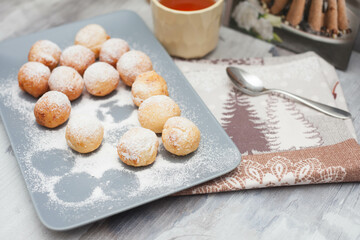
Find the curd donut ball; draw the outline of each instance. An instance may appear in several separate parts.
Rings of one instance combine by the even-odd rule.
[[[89,66],[95,62],[95,54],[89,49],[83,46],[79,45],[74,45],[65,49],[61,55],[60,60],[60,65],[65,66],[71,67],[78,71],[78,72],[81,76],[87,68]]]
[[[159,144],[158,139],[155,133],[151,130],[139,127],[135,127],[127,131],[120,139],[117,145],[117,151],[121,161],[128,165],[138,167],[142,166],[146,166],[154,162],[156,158]]]
[[[152,63],[149,57],[144,53],[140,51],[132,50],[123,54],[117,63],[117,69],[120,75],[121,80],[128,86],[132,86],[133,83],[138,75],[145,72],[150,71],[154,68],[152,68]]]
[[[52,72],[49,79],[49,84],[50,90],[53,90],[58,91],[63,93],[68,97],[70,101],[72,101],[78,98],[82,93],[84,86],[84,81],[80,74],[74,69],[70,67],[64,66],[60,66],[56,68],[52,71]]]
[[[18,73],[18,83],[20,88],[34,97],[37,98],[49,90],[48,81],[51,73],[49,68],[43,64],[38,62],[26,62],[20,69]]]
[[[59,63],[60,58],[61,54],[61,50],[58,45],[48,40],[39,40],[33,44],[28,55],[28,61],[34,61],[42,63],[45,65],[50,68],[50,70],[54,69]]]
[[[178,105],[169,97],[165,95],[156,95],[158,96],[153,96],[145,100],[140,106],[138,110],[138,119],[142,127],[149,129],[157,133],[161,133],[164,125],[167,120],[172,117],[180,116],[181,111]]]
[[[113,66],[114,67],[116,67],[116,64],[122,55],[130,50],[128,43],[122,39],[117,38],[113,38],[108,40],[102,45],[99,56],[99,61],[105,62]]]
[[[69,117],[71,110],[71,105],[69,100],[67,96],[61,92],[55,91],[49,91],[44,94],[41,98],[39,98],[35,105],[34,112],[35,117],[38,124],[44,126],[48,128],[54,128],[66,122]]]
[[[104,62],[97,62],[88,67],[84,74],[85,87],[89,93],[95,96],[103,96],[107,95],[116,89],[120,80],[120,76],[116,69],[109,64]]]
[[[101,145],[103,138],[104,132],[104,128],[101,122],[95,117],[90,116],[86,115],[76,115],[71,117],[67,125],[66,130],[65,136],[68,146],[74,150],[80,153],[88,153],[93,151],[97,149]]]
[[[179,156],[183,156],[193,152],[198,148],[200,141],[200,132],[197,126],[191,121],[183,117],[174,117],[167,120],[164,126],[162,133],[162,138],[163,144],[166,150],[174,154]]]
[[[158,74],[154,71],[148,71],[137,76],[137,77],[135,81],[132,86],[131,93],[132,91],[132,97],[133,101],[136,106],[140,106],[143,101],[152,96],[160,95],[164,95],[169,96],[168,92],[167,85],[166,81]]]
[[[83,28],[78,31],[75,38],[75,45],[81,45],[86,47],[90,49],[94,53],[96,58],[100,55],[99,54],[101,47],[104,42],[110,38],[103,27],[97,24],[89,24]]]

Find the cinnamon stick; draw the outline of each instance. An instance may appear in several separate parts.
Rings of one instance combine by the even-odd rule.
[[[300,23],[303,18],[304,11],[305,7],[306,0],[293,0],[290,7],[289,11],[286,17],[286,19],[292,26],[296,26]]]
[[[289,1],[290,0],[275,0],[273,5],[272,6],[270,10],[271,13],[275,15],[279,14],[285,7]]]
[[[321,16],[321,27],[325,27],[325,22],[326,16],[325,18],[325,13],[322,13]]]
[[[312,30],[319,32],[320,31],[323,24],[322,15],[323,0],[312,0],[311,2],[308,19],[308,22]]]
[[[338,32],[338,13],[337,4],[337,0],[328,0],[328,8],[326,14],[326,27],[328,32],[337,34]]]
[[[345,0],[338,0],[337,4],[338,10],[338,28],[341,30],[347,30],[349,28],[348,24],[348,20],[346,12],[346,4]]]

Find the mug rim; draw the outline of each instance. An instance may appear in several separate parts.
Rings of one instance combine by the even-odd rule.
[[[188,15],[200,13],[206,12],[211,10],[219,6],[224,0],[216,0],[216,2],[210,6],[206,8],[201,9],[192,11],[187,11],[175,10],[171,8],[165,6],[158,1],[160,0],[152,0],[151,2],[155,4],[156,6],[161,8],[166,11],[179,14]]]

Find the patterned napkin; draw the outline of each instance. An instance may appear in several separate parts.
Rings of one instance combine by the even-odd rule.
[[[184,191],[177,194],[198,194],[275,186],[360,181],[360,150],[351,120],[341,120],[325,115],[280,95],[270,94],[254,97],[248,96],[235,90],[225,71],[228,65],[238,66],[260,77],[264,82],[266,88],[280,88],[316,101],[341,108],[347,110],[345,99],[334,68],[314,53],[310,52],[294,56],[258,59],[226,59],[191,61],[175,60],[176,63],[240,150],[242,154],[242,162],[235,170],[221,177]]]

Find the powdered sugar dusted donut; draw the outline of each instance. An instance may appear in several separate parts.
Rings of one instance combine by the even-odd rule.
[[[142,127],[147,128],[157,133],[161,133],[164,125],[167,120],[172,117],[180,116],[181,112],[179,107],[170,97],[163,95],[156,95],[158,96],[153,96],[145,100],[140,106],[138,110],[138,119]]]
[[[136,106],[140,106],[143,101],[152,96],[159,95],[164,95],[168,96],[169,94],[168,93],[166,81],[158,74],[154,71],[148,71],[137,76],[136,80],[133,84],[131,89],[133,101]]]
[[[122,39],[118,38],[114,38],[107,40],[102,46],[100,51],[99,58],[100,61],[105,62],[113,66],[114,67],[116,67],[116,64],[122,55],[130,50],[128,43]]]
[[[125,164],[136,167],[149,165],[155,161],[159,144],[156,134],[152,131],[144,128],[137,127],[129,130],[121,137],[118,143],[117,147],[117,151],[120,158]]]
[[[84,82],[80,74],[74,69],[70,67],[65,66],[61,66],[56,68],[52,71],[52,72],[49,79],[49,84],[50,90],[53,90],[58,91],[64,93],[68,97],[70,101],[77,99],[82,93],[84,86]]]
[[[50,70],[54,69],[59,63],[61,52],[61,50],[58,45],[48,40],[39,40],[33,44],[28,55],[28,60],[30,61],[34,61],[42,63],[48,67],[50,68]]]
[[[117,63],[117,69],[120,75],[121,79],[126,85],[131,86],[139,74],[152,70],[152,63],[149,57],[144,53],[140,51],[132,50],[131,51],[124,53],[121,57]]]
[[[78,71],[81,76],[84,72],[87,68],[89,66],[95,62],[95,54],[89,49],[83,46],[79,45],[75,45],[69,47],[64,50],[60,58],[60,65],[64,66],[68,66],[73,68]]]
[[[194,123],[187,119],[183,117],[174,117],[167,120],[164,126],[162,133],[162,138],[163,144],[166,150],[176,155],[183,156],[195,151],[198,147],[200,142],[200,132],[198,128]]]
[[[71,105],[69,100],[67,96],[61,92],[55,91],[49,91],[42,96],[35,104],[34,113],[37,123],[43,126],[50,128],[54,128],[64,123],[69,117],[71,110]]]
[[[84,79],[86,88],[89,93],[96,96],[104,96],[110,93],[115,90],[120,80],[120,76],[116,69],[107,63],[103,62],[96,62],[87,69],[84,74]]]
[[[106,40],[110,38],[103,27],[97,24],[89,24],[83,28],[78,31],[75,38],[75,44],[84,46],[90,49],[94,52],[96,59],[99,55],[99,53],[102,45]]]
[[[49,87],[48,86],[48,80],[50,76],[50,71],[48,67],[41,63],[37,62],[28,62],[23,65],[20,69],[18,73],[18,79],[19,87],[24,91],[37,98],[43,94],[48,91]]]
[[[88,153],[93,151],[97,149],[101,144],[104,134],[104,130],[103,126],[100,121],[96,118],[91,116],[83,115],[76,115],[71,117],[68,124],[66,128],[66,132],[65,137],[68,145],[74,150],[81,153]]]

